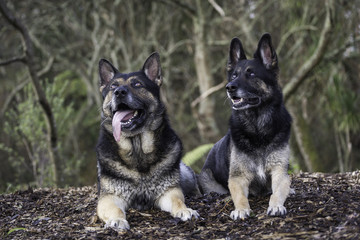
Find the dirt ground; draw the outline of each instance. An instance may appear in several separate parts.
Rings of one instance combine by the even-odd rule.
[[[229,196],[223,195],[211,194],[197,198],[187,198],[186,202],[188,206],[198,211],[201,217],[199,219],[187,222],[183,222],[173,218],[167,213],[156,209],[142,212],[130,209],[126,215],[131,228],[129,231],[122,231],[118,232],[111,229],[104,229],[102,224],[97,218],[95,212],[97,198],[95,186],[89,187],[61,189],[31,189],[10,194],[0,195],[0,239],[7,239],[360,239],[360,171],[343,174],[303,173],[292,175],[292,187],[296,192],[287,199],[285,205],[288,210],[287,217],[269,217],[265,214],[269,197],[250,198],[250,205],[253,211],[253,216],[243,221],[234,221],[228,216],[233,209],[233,204]]]

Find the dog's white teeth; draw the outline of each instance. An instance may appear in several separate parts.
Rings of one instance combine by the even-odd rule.
[[[138,115],[138,111],[135,111],[133,115],[129,120],[125,122],[121,122],[122,125],[126,125],[132,122],[133,119]]]
[[[239,98],[241,99],[231,99],[233,103],[233,104],[242,103],[244,100],[244,98]]]

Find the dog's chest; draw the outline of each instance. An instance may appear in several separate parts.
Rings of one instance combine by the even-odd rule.
[[[130,138],[122,137],[118,143],[119,149],[118,151],[121,158],[128,166],[132,168],[143,169],[147,168],[156,161],[155,141],[153,132],[148,131],[136,136]]]
[[[267,176],[269,172],[267,161],[265,156],[261,157],[257,156],[250,156],[246,154],[240,153],[238,153],[231,156],[230,168],[230,172],[234,172],[236,174],[234,175],[244,174],[260,180],[262,181],[266,181]]]
[[[230,176],[247,175],[251,179],[255,178],[265,182],[269,171],[269,161],[268,157],[269,153],[264,149],[260,149],[256,152],[250,154],[239,150],[232,142],[230,150]]]
[[[279,166],[283,168],[287,168],[289,156],[290,154],[289,145],[285,144],[284,146],[276,147],[270,145],[265,148],[260,148],[256,151],[250,154],[239,150],[232,142],[230,152],[230,174],[236,175],[243,174],[249,175],[252,179],[254,177],[261,180],[266,180],[268,176],[274,168],[274,167]]]

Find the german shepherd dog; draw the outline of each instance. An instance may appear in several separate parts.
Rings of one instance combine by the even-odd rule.
[[[264,34],[259,41],[258,46],[253,59],[247,60],[241,41],[236,37],[231,41],[227,68],[227,74],[228,84],[226,85],[227,95],[232,104],[232,113],[229,124],[229,131],[221,140],[216,143],[209,153],[207,159],[199,176],[199,184],[204,194],[213,191],[224,194],[230,192],[235,208],[230,215],[233,220],[244,219],[249,216],[251,211],[247,195],[256,195],[264,193],[272,193],[267,211],[268,215],[273,216],[286,215],[286,209],[284,203],[290,191],[290,180],[287,172],[289,161],[289,141],[291,122],[291,118],[284,106],[282,93],[277,81],[279,69],[277,56],[272,44],[270,34]]]
[[[184,221],[199,217],[198,213],[185,205],[183,192],[187,194],[195,194],[199,191],[197,186],[196,177],[190,168],[181,163],[182,149],[182,143],[169,124],[164,105],[160,99],[160,87],[162,80],[159,53],[154,53],[148,57],[140,71],[129,73],[121,73],[109,62],[103,59],[99,61],[100,88],[103,98],[100,135],[96,149],[97,155],[99,198],[97,208],[97,213],[100,219],[105,222],[105,226],[117,229],[129,229],[129,225],[126,219],[126,210],[131,207],[142,210],[155,206]]]

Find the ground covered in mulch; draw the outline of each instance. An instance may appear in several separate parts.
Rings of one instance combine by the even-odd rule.
[[[197,198],[186,198],[186,204],[199,212],[201,218],[188,222],[182,222],[171,217],[168,213],[157,210],[142,211],[128,210],[127,217],[131,230],[118,232],[111,229],[104,229],[102,223],[96,218],[95,211],[97,198],[95,186],[89,187],[62,189],[37,189],[17,192],[10,194],[0,195],[0,239],[7,239],[169,239],[291,239],[360,239],[360,171],[343,174],[301,173],[292,176],[292,187],[296,192],[287,199],[285,205],[288,210],[287,217],[268,217],[266,213],[269,197],[250,198],[250,205],[254,213],[252,217],[243,221],[234,221],[228,216],[233,209],[233,204],[228,195],[211,194]]]

